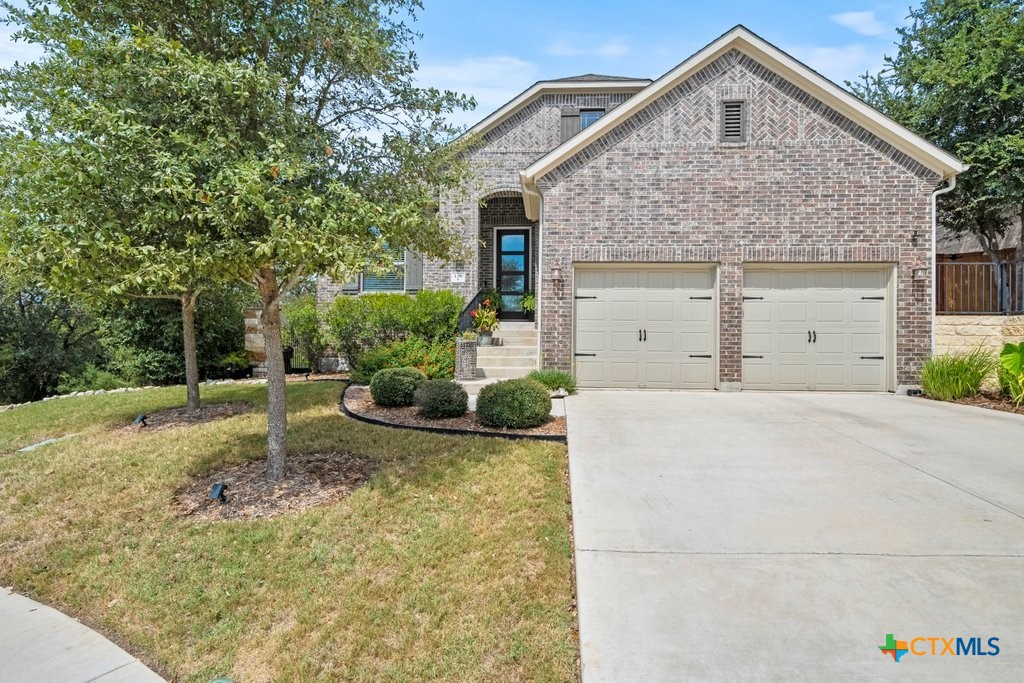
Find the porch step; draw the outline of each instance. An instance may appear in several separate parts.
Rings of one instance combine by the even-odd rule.
[[[537,349],[537,345],[503,345],[499,346],[491,346],[477,347],[477,351],[478,363],[483,359],[511,357],[519,357],[532,358],[536,356]]]
[[[498,344],[511,345],[536,345],[538,338],[536,330],[518,330],[512,331],[500,330],[493,335],[496,340],[498,340]]]
[[[524,377],[535,369],[535,365],[531,364],[530,366],[522,367],[490,367],[484,368],[478,367],[478,377],[489,379],[511,379]]]
[[[492,369],[493,368],[511,368],[516,367],[534,369],[536,364],[536,349],[531,349],[529,355],[491,356],[483,358],[478,355],[477,366],[480,368]]]
[[[536,331],[535,323],[527,321],[501,321],[500,331],[518,331],[523,330],[532,331]]]

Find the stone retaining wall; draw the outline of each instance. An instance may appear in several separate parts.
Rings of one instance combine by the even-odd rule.
[[[1006,342],[1018,343],[1024,340],[1024,315],[1010,316],[980,315],[944,315],[936,317],[936,353],[940,355],[953,352],[968,352],[979,347],[990,348],[999,351]]]

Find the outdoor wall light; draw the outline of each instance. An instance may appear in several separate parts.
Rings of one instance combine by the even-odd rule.
[[[134,419],[133,424],[137,426],[143,427],[147,426],[146,422],[147,416],[144,414],[140,414]]]
[[[223,483],[215,483],[211,488],[208,498],[211,500],[216,500],[222,503],[226,503],[226,497],[225,492],[227,488],[227,485]]]
[[[555,261],[552,266],[551,271],[551,280],[559,283],[563,281],[563,276],[561,262],[559,261]]]
[[[921,280],[925,280],[929,279],[930,275],[930,268],[926,267],[918,267],[913,269],[912,278],[916,281]]]

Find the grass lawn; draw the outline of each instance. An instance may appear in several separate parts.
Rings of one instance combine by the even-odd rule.
[[[129,422],[139,413],[184,404],[181,387],[51,401],[0,413],[0,583],[72,614],[105,632],[166,676],[197,682],[228,674],[236,680],[574,680],[576,651],[572,633],[568,507],[564,476],[566,453],[564,445],[439,436],[369,426],[342,417],[337,410],[339,383],[313,382],[288,385],[291,451],[345,450],[381,463],[370,483],[340,502],[268,520],[201,523],[175,517],[170,506],[172,492],[189,478],[226,464],[264,457],[266,386],[226,385],[204,388],[203,401],[250,401],[256,412],[202,425],[148,433],[111,432],[111,424]],[[27,453],[12,453],[26,444],[75,431],[79,436]]]

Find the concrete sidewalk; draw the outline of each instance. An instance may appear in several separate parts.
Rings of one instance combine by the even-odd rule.
[[[58,611],[5,589],[0,589],[0,683],[42,682],[65,683],[82,683],[95,681],[104,683],[129,682],[135,683],[160,682],[165,681],[149,669],[137,659],[91,629]]]

